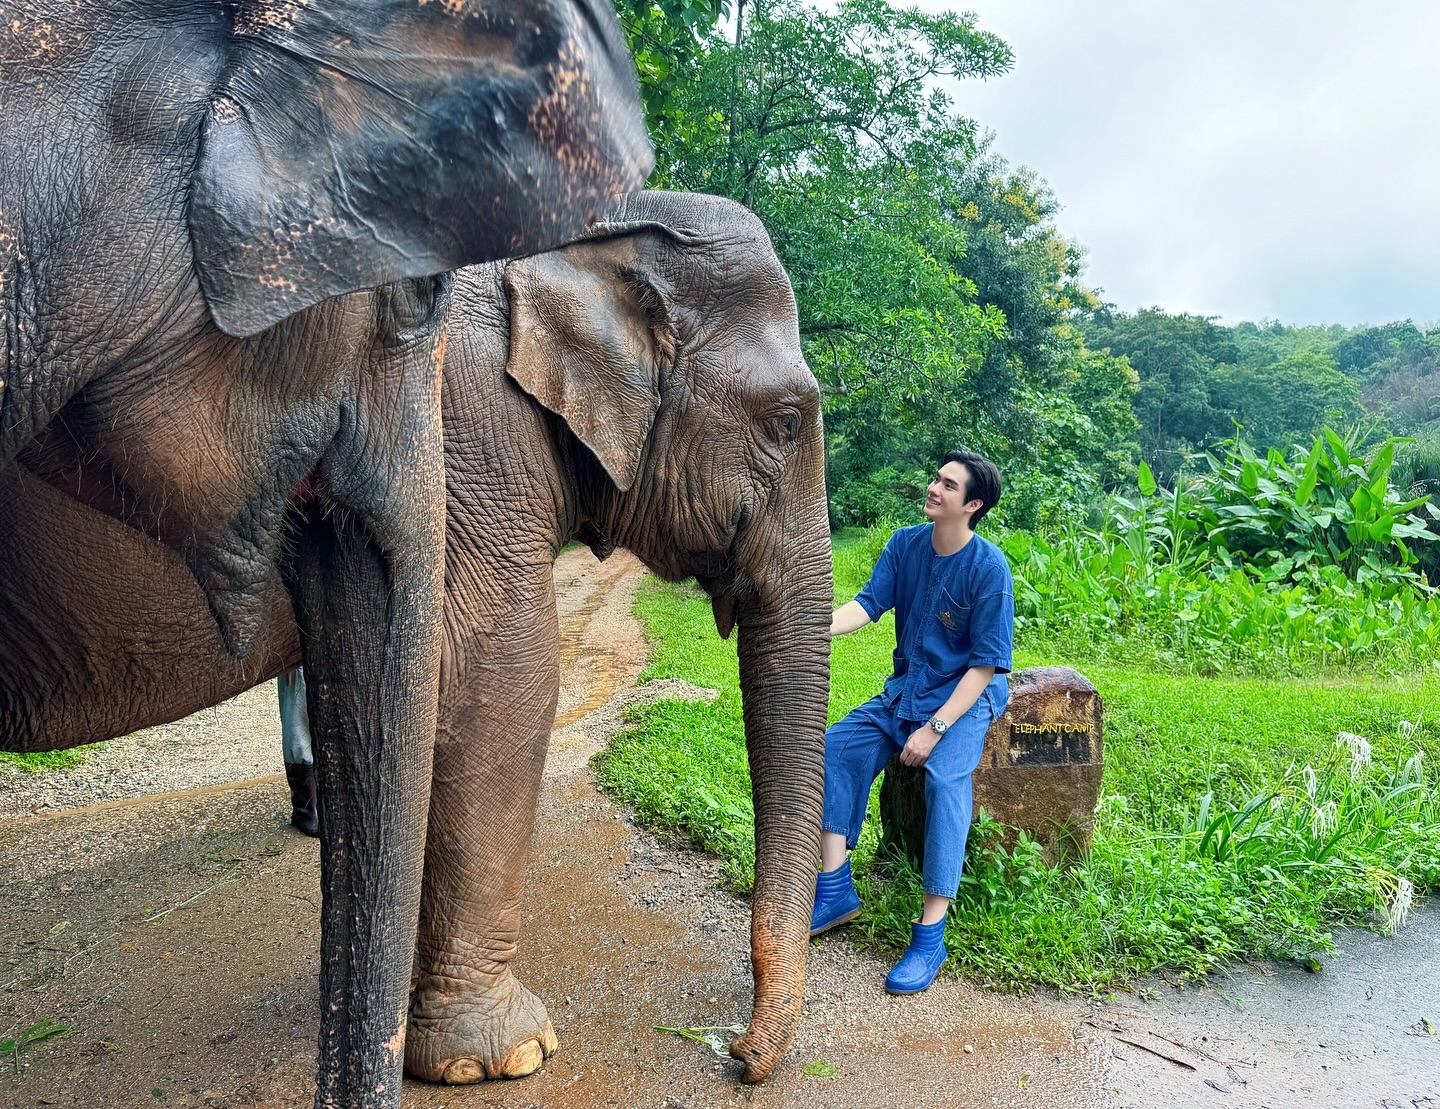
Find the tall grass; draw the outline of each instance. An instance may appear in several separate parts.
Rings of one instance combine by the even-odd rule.
[[[1143,661],[1206,675],[1229,672],[1300,673],[1355,669],[1394,672],[1431,665],[1440,646],[1440,595],[1420,569],[1415,550],[1440,545],[1426,498],[1398,492],[1391,482],[1397,440],[1388,440],[1366,458],[1353,453],[1354,444],[1328,430],[1289,460],[1273,449],[1261,458],[1239,437],[1224,444],[1224,453],[1203,455],[1204,472],[1163,491],[1142,465],[1138,497],[1113,497],[1100,527],[1041,536],[1018,532],[1000,538],[1015,575],[1017,630],[1063,654],[1116,661]]]

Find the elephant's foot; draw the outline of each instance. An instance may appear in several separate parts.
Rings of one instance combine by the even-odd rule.
[[[418,988],[413,997],[405,1048],[405,1070],[414,1078],[449,1084],[468,1084],[496,1078],[516,1078],[534,1073],[558,1047],[558,1040],[542,1002],[506,971],[501,985],[477,991],[468,985],[453,993],[434,986]]]

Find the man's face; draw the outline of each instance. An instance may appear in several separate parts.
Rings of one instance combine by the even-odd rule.
[[[968,468],[962,463],[949,461],[940,468],[935,479],[928,487],[924,507],[924,516],[937,523],[968,518],[981,507],[982,502],[978,497],[967,501],[966,492],[969,480]]]

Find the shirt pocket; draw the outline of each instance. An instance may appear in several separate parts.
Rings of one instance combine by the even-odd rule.
[[[938,594],[935,618],[951,643],[956,644],[967,642],[969,637],[970,607],[958,603],[948,591],[942,587]]]

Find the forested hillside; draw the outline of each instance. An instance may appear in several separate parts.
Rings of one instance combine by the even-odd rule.
[[[1165,483],[1198,451],[1242,432],[1258,448],[1309,446],[1323,424],[1377,443],[1389,433],[1420,433],[1425,443],[1401,448],[1395,478],[1440,481],[1440,339],[1408,323],[1353,329],[1244,324],[1233,327],[1153,309],[1125,315],[1103,304],[1083,280],[1082,250],[1056,228],[1057,200],[1038,174],[1010,164],[945,88],[1002,74],[1013,64],[1009,47],[966,14],[926,15],[878,0],[846,0],[830,11],[795,0],[730,5],[729,0],[616,0],[637,61],[658,160],[654,186],[719,193],[743,202],[763,219],[795,284],[807,357],[826,394],[832,518],[837,526],[908,518],[939,452],[960,443],[1001,461],[1009,479],[1001,522],[1033,529],[1071,518],[1104,491],[1132,485],[1142,457]]]
[[[1440,332],[1424,333],[1410,321],[1374,327],[1291,327],[1275,322],[1224,327],[1204,318],[1149,309],[1132,314],[1114,313],[1102,308],[1078,321],[1090,344],[1126,358],[1138,375],[1139,388],[1133,399],[1144,457],[1162,477],[1173,473],[1193,453],[1234,435],[1238,423],[1248,441],[1260,449],[1308,443],[1323,425],[1362,429],[1362,440],[1375,441],[1387,434],[1414,436],[1420,441],[1400,455],[1421,478],[1440,478]]]

